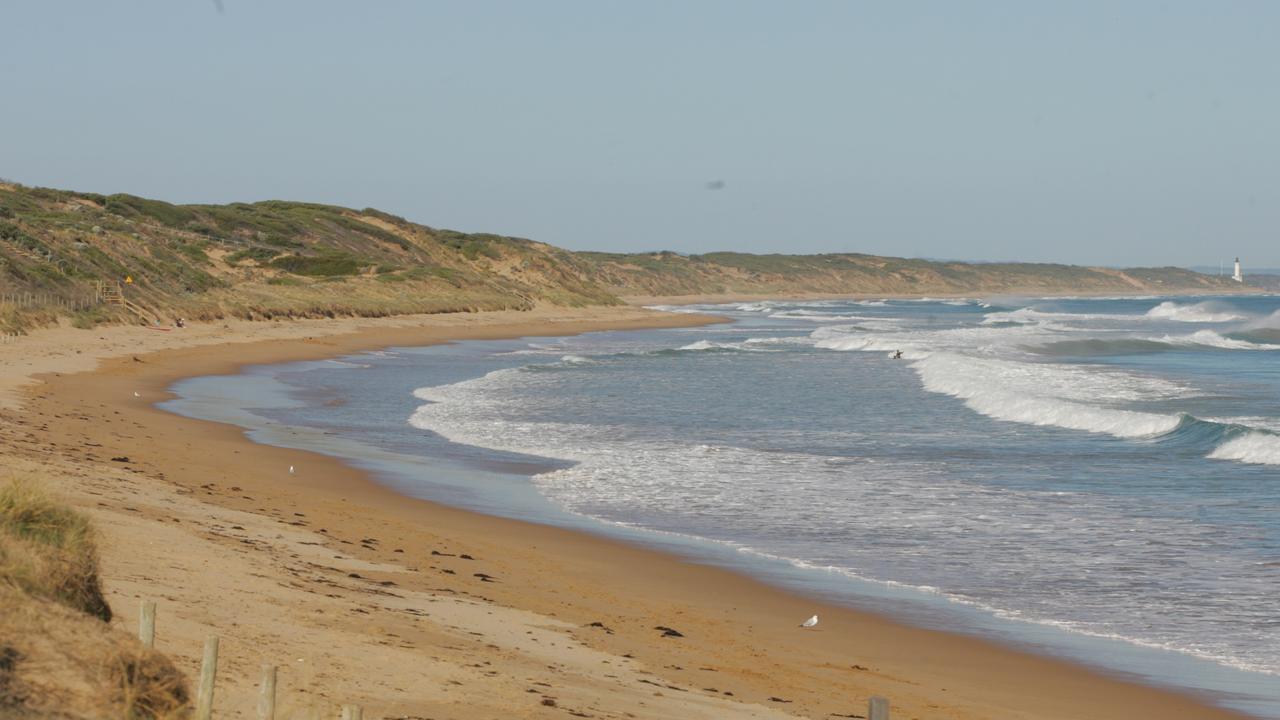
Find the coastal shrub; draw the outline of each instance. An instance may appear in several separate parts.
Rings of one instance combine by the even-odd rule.
[[[172,227],[181,227],[187,223],[196,221],[196,214],[189,209],[158,200],[151,200],[127,194],[115,194],[106,197],[104,205],[106,210],[115,214],[127,217],[134,216],[144,216],[158,221],[162,224]]]
[[[233,264],[247,259],[251,259],[259,263],[265,263],[270,261],[274,258],[279,255],[279,251],[268,248],[256,247],[249,247],[230,254],[226,257],[226,261]]]
[[[260,240],[265,244],[271,245],[277,247],[295,249],[305,247],[304,243],[296,241],[282,235],[268,233]]]
[[[359,259],[349,253],[343,251],[329,250],[314,256],[293,255],[277,258],[268,264],[273,267],[298,275],[318,277],[337,277],[354,275],[358,273],[362,264]]]
[[[20,228],[16,225],[6,222],[0,222],[0,239],[16,242],[19,238],[24,236]]]
[[[201,245],[207,243],[207,241],[200,241],[197,243],[185,243],[181,242],[173,244],[175,249],[190,259],[202,263],[207,263],[210,259]]]
[[[410,224],[405,218],[370,207],[367,207],[360,211],[361,214],[375,217],[390,223],[400,225],[405,225]]]
[[[82,310],[74,311],[71,315],[71,322],[72,326],[80,329],[90,329],[110,319],[110,315],[100,306]]]
[[[365,235],[374,237],[407,250],[412,249],[412,244],[400,236],[383,229],[360,220],[348,217],[344,215],[339,215],[332,218],[335,223],[345,229]]]
[[[76,197],[87,200],[101,207],[105,206],[107,199],[105,195],[97,193],[81,192],[74,194]]]

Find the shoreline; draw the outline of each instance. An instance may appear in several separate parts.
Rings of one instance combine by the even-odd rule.
[[[950,292],[902,294],[890,293],[850,293],[706,294],[655,296],[620,296],[627,304],[640,307],[653,306],[677,306],[775,301],[870,300],[921,300],[926,298],[947,299],[975,299],[1009,297],[1065,300],[1077,298],[1110,298],[1201,297],[1247,295],[1268,295],[1273,293],[1263,288],[1244,287],[1233,291],[1217,288],[1210,290],[1192,289],[1158,293],[1136,290],[1132,293],[1105,291],[1074,293],[1070,295],[1056,295],[1034,290],[1012,290],[983,293],[958,293]]]
[[[105,360],[96,371],[47,376],[43,388],[26,391],[31,435],[79,468],[124,470],[155,503],[195,501],[308,537],[365,568],[353,580],[386,584],[396,592],[487,598],[500,607],[572,624],[565,639],[594,652],[611,676],[619,665],[640,663],[644,694],[600,697],[594,710],[606,718],[625,712],[651,717],[785,713],[808,718],[864,712],[868,694],[884,695],[907,717],[1005,718],[1240,718],[1246,715],[1206,705],[1196,697],[1133,683],[1063,660],[1028,653],[976,638],[911,627],[883,617],[807,598],[727,570],[704,567],[675,556],[585,532],[493,517],[402,496],[380,485],[371,475],[327,456],[252,443],[238,427],[181,417],[155,407],[173,383],[185,377],[234,373],[244,366],[331,357],[383,347],[646,327],[663,319],[672,326],[702,324],[711,317],[616,311],[579,311],[570,319],[527,325],[520,313],[468,323],[427,317],[428,327],[399,322],[345,334],[266,339],[217,347],[176,345]],[[287,633],[219,616],[210,607],[174,609],[193,637],[212,627],[247,645]],[[142,558],[125,558],[114,544],[104,548],[105,581],[115,603],[156,583]],[[554,706],[518,702],[533,695],[522,686],[509,691],[479,690],[534,716],[554,717]],[[243,550],[225,533],[205,539],[206,564]],[[820,632],[798,632],[794,621],[816,611],[824,617]],[[315,598],[321,614],[344,613],[346,600]],[[332,585],[345,573],[316,559],[313,563]],[[231,700],[252,689],[250,676],[232,681]],[[176,653],[190,670],[199,645]],[[232,651],[232,673],[254,664]],[[664,638],[654,627],[678,627],[684,637]],[[200,586],[198,572],[169,579]],[[686,703],[678,710],[643,706],[649,703]],[[391,623],[383,607],[369,620]],[[373,712],[400,705],[376,704],[368,703]],[[508,648],[488,652],[494,663]],[[114,467],[107,457],[130,457]],[[209,604],[209,581],[200,588]]]

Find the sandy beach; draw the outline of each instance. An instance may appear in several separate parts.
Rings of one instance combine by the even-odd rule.
[[[252,718],[261,664],[280,666],[282,707],[295,715],[359,702],[368,718],[853,718],[865,715],[868,695],[888,697],[895,718],[1202,719],[1245,717],[1189,696],[1139,685],[1083,667],[964,636],[906,626],[886,618],[798,596],[740,575],[594,535],[472,513],[395,494],[364,473],[326,456],[253,444],[238,428],[179,417],[155,408],[174,381],[190,376],[234,373],[245,365],[323,358],[389,346],[707,323],[715,318],[622,307],[311,321],[215,323],[166,332],[138,327],[44,330],[0,348],[0,449],[7,474],[39,471],[60,478],[58,492],[93,516],[101,529],[104,583],[119,624],[132,630],[141,598],[159,601],[158,645],[194,677],[205,636],[221,636],[222,658],[215,716]],[[820,627],[801,631],[796,623],[818,612]]]

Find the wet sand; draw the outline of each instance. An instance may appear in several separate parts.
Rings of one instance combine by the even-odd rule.
[[[93,514],[103,531],[105,585],[122,624],[133,628],[135,603],[143,596],[160,599],[159,644],[194,675],[204,635],[221,635],[223,659],[217,707],[221,717],[251,717],[259,665],[279,664],[284,707],[362,703],[368,717],[504,718],[509,717],[689,718],[862,717],[870,694],[891,699],[894,718],[1243,718],[1181,694],[1146,687],[1075,665],[964,636],[906,626],[880,616],[818,602],[739,575],[590,534],[473,513],[398,495],[336,459],[250,443],[239,428],[174,416],[154,407],[178,378],[235,372],[244,365],[323,358],[385,346],[707,322],[703,317],[614,308],[352,321],[241,324],[188,328],[185,335],[130,328],[59,330],[33,338],[26,352],[0,347],[1,448],[13,472],[47,474],[67,497]],[[802,631],[797,623],[817,612],[819,628]]]

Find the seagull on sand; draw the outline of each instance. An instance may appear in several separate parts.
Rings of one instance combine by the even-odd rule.
[[[819,620],[816,614],[811,617],[803,622],[799,627],[806,628],[813,628],[818,624]]]
[[[293,475],[294,473],[295,475],[295,469],[293,465],[289,465],[289,474]]]
[[[134,391],[132,395],[136,398],[140,397],[140,394],[136,391]]]

